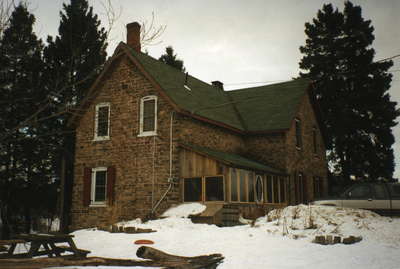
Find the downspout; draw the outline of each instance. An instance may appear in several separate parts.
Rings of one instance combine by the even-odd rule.
[[[169,184],[168,188],[166,191],[152,209],[151,212],[151,214],[153,214],[169,192],[172,189],[174,180],[173,181],[172,174],[173,154],[173,127],[174,111],[171,112],[170,123],[170,139],[169,166],[169,176],[168,180]]]
[[[155,159],[156,147],[156,143],[155,136],[153,136],[153,152],[152,159],[153,157],[152,170],[152,189],[151,198],[151,202],[152,208],[154,205],[154,201],[155,183]]]

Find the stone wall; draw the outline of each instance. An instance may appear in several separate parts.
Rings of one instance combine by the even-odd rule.
[[[284,133],[278,133],[276,134],[271,134],[255,135],[249,136],[245,138],[246,151],[244,155],[249,158],[270,165],[275,168],[285,171],[286,169],[286,161],[287,157],[286,148],[286,139]]]
[[[295,121],[293,120],[291,127],[286,136],[287,159],[286,167],[290,176],[291,188],[290,192],[291,194],[291,201],[294,201],[294,176],[296,172],[301,172],[306,179],[307,185],[308,200],[314,200],[313,189],[313,177],[317,176],[323,178],[323,195],[327,194],[327,167],[324,142],[321,134],[321,130],[319,129],[314,111],[312,108],[308,95],[305,95],[301,102],[295,117],[301,121],[302,148],[296,148],[296,138]],[[315,128],[317,133],[317,150],[316,154],[314,153],[313,142],[313,128]]]
[[[303,149],[297,150],[295,146],[295,136],[294,123],[288,133],[250,136],[245,137],[233,131],[174,112],[172,107],[130,61],[124,56],[116,60],[96,92],[77,125],[76,134],[75,180],[74,184],[71,215],[72,220],[71,229],[108,225],[119,221],[145,217],[170,186],[168,179],[170,175],[170,138],[171,116],[173,116],[172,128],[173,132],[172,177],[178,179],[180,170],[178,142],[185,142],[226,152],[239,154],[286,171],[291,175],[295,171],[301,171],[307,176],[320,176],[326,180],[326,163],[322,138],[318,129],[319,147],[317,156],[312,151],[312,128],[317,125],[308,97],[303,99],[297,115],[302,121]],[[88,207],[83,205],[83,176],[84,168],[101,167],[116,167],[115,196],[115,204],[102,207]],[[139,129],[140,98],[150,95],[158,95],[158,127],[156,136],[138,137]],[[94,129],[95,105],[104,102],[110,102],[110,140],[94,141]],[[168,207],[181,201],[179,181],[177,181],[161,204],[157,212],[161,212]]]
[[[195,119],[191,117],[181,115],[177,115],[178,123],[175,130],[176,130],[177,137],[180,141],[201,146],[210,148],[221,151],[230,153],[241,154],[245,152],[245,144],[243,139],[241,135],[235,132],[228,129],[224,128],[208,123]]]
[[[171,106],[167,103],[137,69],[127,60],[123,58],[116,61],[109,74],[97,91],[97,95],[93,96],[93,100],[80,120],[76,132],[75,180],[73,190],[71,225],[72,229],[110,224],[118,221],[142,217],[150,213],[152,206],[157,202],[168,187],[169,169],[169,151],[170,147],[169,138],[170,117],[172,110]],[[115,199],[113,206],[108,205],[104,207],[83,207],[83,172],[85,167],[93,168],[100,166],[116,166]],[[158,136],[138,137],[139,129],[139,107],[140,99],[148,95],[158,95]],[[94,131],[95,105],[104,102],[111,102],[110,113],[110,140],[102,141],[93,141]],[[179,195],[177,188],[173,188],[161,206],[160,211],[172,203],[178,203]],[[173,176],[178,177],[178,156],[173,154]]]

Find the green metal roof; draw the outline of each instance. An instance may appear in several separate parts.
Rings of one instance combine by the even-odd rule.
[[[298,79],[287,82],[252,88],[231,91],[227,92],[231,97],[245,123],[248,131],[258,131],[273,130],[288,129],[297,110],[301,100],[310,84],[310,81],[306,79]]]
[[[290,127],[290,123],[293,118],[301,99],[310,83],[310,80],[300,79],[287,82],[259,87],[243,89],[231,91],[224,91],[214,86],[188,75],[186,81],[186,74],[145,54],[137,52],[128,46],[124,44],[152,78],[156,81],[176,105],[182,109],[199,116],[213,120],[243,131],[262,131],[286,129]]]
[[[222,162],[230,166],[235,167],[253,170],[266,172],[274,174],[284,175],[285,173],[279,170],[269,166],[247,158],[240,156],[240,155],[223,152],[212,149],[191,144],[180,143],[183,147],[207,156]]]
[[[243,128],[231,104],[226,104],[229,102],[224,91],[202,81],[188,75],[186,80],[186,74],[143,53],[138,53],[132,49],[131,50],[132,54],[142,65],[145,69],[152,77],[163,89],[170,98],[181,108],[191,113],[223,123],[238,129],[243,130]],[[189,89],[184,87],[185,83]]]

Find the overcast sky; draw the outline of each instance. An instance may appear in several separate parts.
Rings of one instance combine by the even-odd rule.
[[[221,80],[227,89],[256,86],[280,81],[292,79],[299,73],[298,63],[301,57],[299,47],[305,43],[304,24],[311,21],[324,3],[332,3],[342,11],[344,1],[302,0],[159,0],[111,0],[114,10],[122,12],[112,31],[108,51],[110,56],[117,44],[126,39],[125,24],[135,21],[150,21],[154,11],[156,25],[165,25],[166,29],[160,39],[161,44],[145,47],[151,56],[158,58],[164,51],[166,46],[171,44],[190,74],[206,82]],[[375,29],[375,40],[373,44],[377,60],[400,54],[400,0],[358,0],[352,2],[362,6],[364,19],[370,19]],[[59,23],[59,12],[64,1],[58,0],[29,0],[30,8],[36,17],[36,33],[45,40],[47,35],[56,35]],[[393,100],[400,102],[400,57],[394,60],[391,94]],[[397,166],[395,176],[400,178],[400,125],[393,130],[397,141],[394,146]],[[98,0],[90,1],[106,28],[107,23],[101,3],[106,1]]]

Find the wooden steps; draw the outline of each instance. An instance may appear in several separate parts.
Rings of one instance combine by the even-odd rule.
[[[221,211],[223,207],[223,204],[206,204],[206,209],[201,213],[197,215],[191,215],[190,217],[193,223],[198,223],[213,224],[220,225],[221,223],[221,218],[222,216]]]
[[[193,223],[214,224],[223,227],[227,227],[231,226],[242,225],[239,221],[239,214],[240,212],[238,206],[230,204],[206,204],[206,210],[199,214],[190,216]]]
[[[241,225],[243,224],[239,222],[239,218],[240,212],[239,208],[237,205],[229,204],[225,204],[222,211],[222,226],[227,227],[235,226],[237,225]]]

